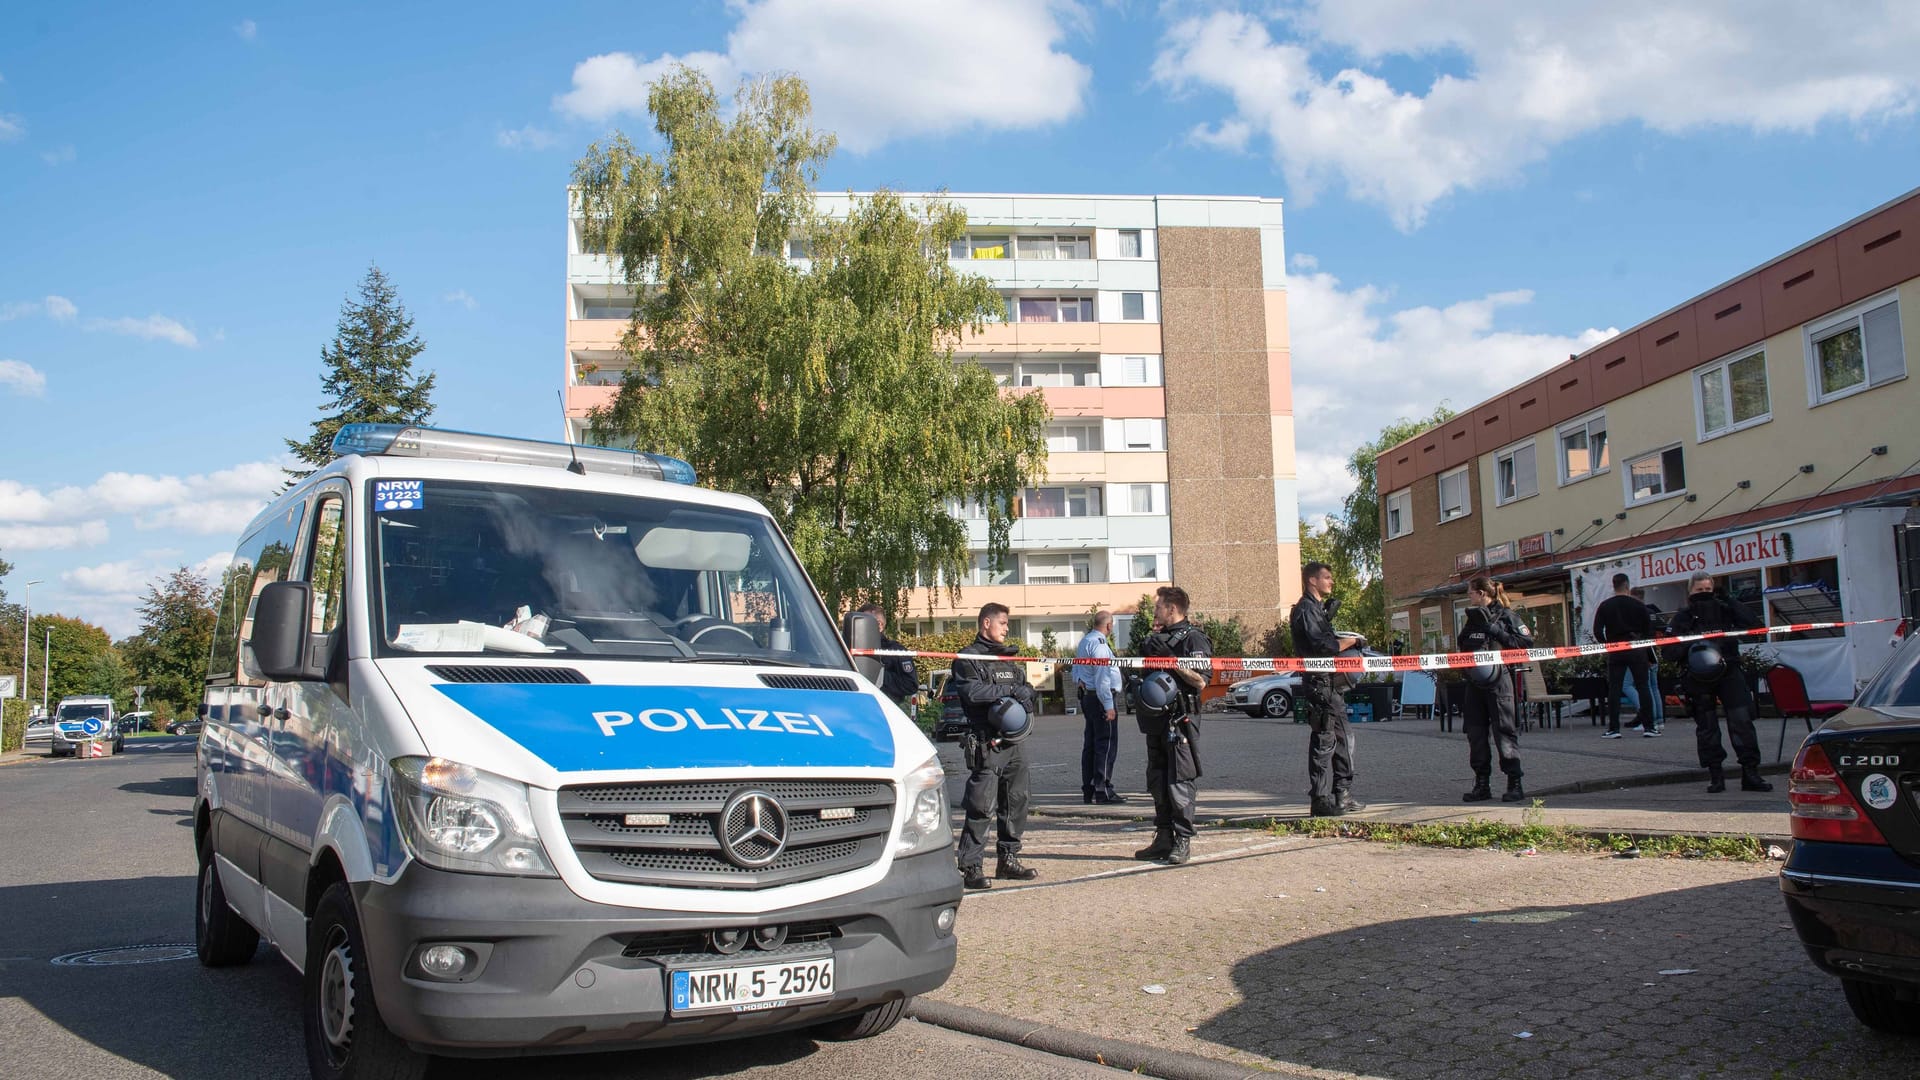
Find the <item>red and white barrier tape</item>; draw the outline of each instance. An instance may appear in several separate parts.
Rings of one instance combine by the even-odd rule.
[[[1754,629],[1664,637],[1634,641],[1477,652],[1461,652],[1384,656],[1299,658],[1169,657],[1117,657],[1111,660],[1098,658],[1009,656],[991,658],[1008,662],[1063,664],[1157,669],[1180,668],[1207,671],[1354,673],[1460,669],[1495,663],[1515,664],[1568,659],[1632,651],[1724,637],[1751,637],[1899,622],[1898,617],[1848,621],[1786,624]],[[854,650],[855,656],[928,658],[952,660],[964,657],[959,653],[903,650]],[[965,659],[978,659],[977,654],[964,654]]]

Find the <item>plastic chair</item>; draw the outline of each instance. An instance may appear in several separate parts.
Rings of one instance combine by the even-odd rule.
[[[1793,667],[1780,663],[1769,669],[1764,676],[1775,706],[1781,717],[1782,723],[1776,755],[1776,761],[1784,760],[1784,740],[1788,722],[1795,717],[1805,720],[1807,733],[1811,734],[1816,725],[1816,719],[1821,722],[1845,709],[1848,704],[1839,702],[1811,702],[1802,675]]]

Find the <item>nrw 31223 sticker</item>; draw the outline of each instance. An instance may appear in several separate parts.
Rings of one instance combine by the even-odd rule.
[[[376,480],[374,487],[374,504],[376,510],[386,511],[423,509],[425,503],[424,480]]]

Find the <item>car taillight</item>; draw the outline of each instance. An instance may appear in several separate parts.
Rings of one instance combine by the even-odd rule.
[[[1863,809],[1831,763],[1821,743],[1809,743],[1799,751],[1791,773],[1788,796],[1791,807],[1791,832],[1795,839],[1882,845],[1888,844],[1881,832],[1866,815]]]

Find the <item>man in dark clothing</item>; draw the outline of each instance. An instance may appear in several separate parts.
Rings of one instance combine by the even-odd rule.
[[[1027,882],[1039,874],[1018,860],[1029,800],[1028,770],[1020,743],[1002,741],[990,715],[993,706],[1005,697],[1017,700],[1030,716],[1038,714],[1038,697],[1028,683],[1023,665],[1005,660],[1017,654],[1017,647],[1007,641],[1009,608],[991,602],[979,609],[976,639],[960,651],[961,656],[980,659],[955,659],[949,677],[971,728],[962,746],[969,773],[963,796],[965,820],[958,846],[957,861],[967,889],[990,889],[982,864],[989,827],[997,827],[996,878]]]
[[[1298,704],[1311,727],[1308,766],[1311,813],[1315,816],[1338,816],[1365,808],[1350,795],[1353,773],[1344,699],[1335,675],[1309,672],[1303,674]],[[1330,565],[1313,560],[1303,568],[1303,595],[1290,612],[1290,629],[1295,652],[1300,657],[1332,657],[1358,644],[1359,636],[1336,633],[1331,622],[1338,606],[1330,597],[1334,578]]]
[[[910,701],[919,693],[917,669],[913,657],[881,657],[882,674],[879,689],[912,717],[915,713]],[[898,641],[886,635],[883,628],[880,648],[891,651],[906,651],[906,647]],[[856,610],[861,613],[871,614],[884,625],[884,611],[878,603],[869,603]]]
[[[1607,692],[1606,711],[1608,726],[1602,737],[1618,739],[1622,735],[1620,700],[1625,677],[1631,673],[1639,704],[1636,719],[1644,738],[1662,734],[1655,717],[1653,692],[1649,678],[1649,659],[1644,649],[1627,652],[1606,653]],[[1593,638],[1600,642],[1646,640],[1654,637],[1651,613],[1647,606],[1631,594],[1629,576],[1624,573],[1615,573],[1612,579],[1615,594],[1597,606],[1593,623]]]
[[[1738,638],[1726,637],[1668,646],[1671,657],[1680,663],[1690,711],[1696,724],[1696,742],[1699,764],[1709,770],[1709,794],[1725,791],[1723,764],[1727,754],[1721,739],[1716,708],[1724,706],[1728,733],[1742,774],[1742,791],[1771,791],[1773,786],[1762,778],[1759,769],[1761,756],[1753,719],[1754,706],[1751,691],[1739,662]],[[1746,607],[1731,598],[1715,594],[1713,576],[1702,571],[1692,577],[1687,607],[1672,620],[1672,632],[1678,636],[1718,631],[1759,628],[1762,624]],[[1696,674],[1690,661],[1692,651],[1708,643],[1725,659],[1724,672],[1712,679]]]
[[[1137,722],[1147,741],[1147,785],[1155,806],[1155,838],[1149,846],[1134,853],[1135,859],[1181,865],[1190,859],[1199,772],[1196,721],[1199,714],[1199,693],[1209,676],[1185,667],[1171,670],[1180,685],[1180,704],[1171,710],[1153,710],[1142,704],[1137,711]],[[1190,600],[1185,590],[1174,585],[1157,589],[1154,614],[1156,629],[1146,640],[1141,651],[1145,657],[1211,657],[1213,648],[1206,634],[1188,620]],[[1184,738],[1186,746],[1175,744]]]

